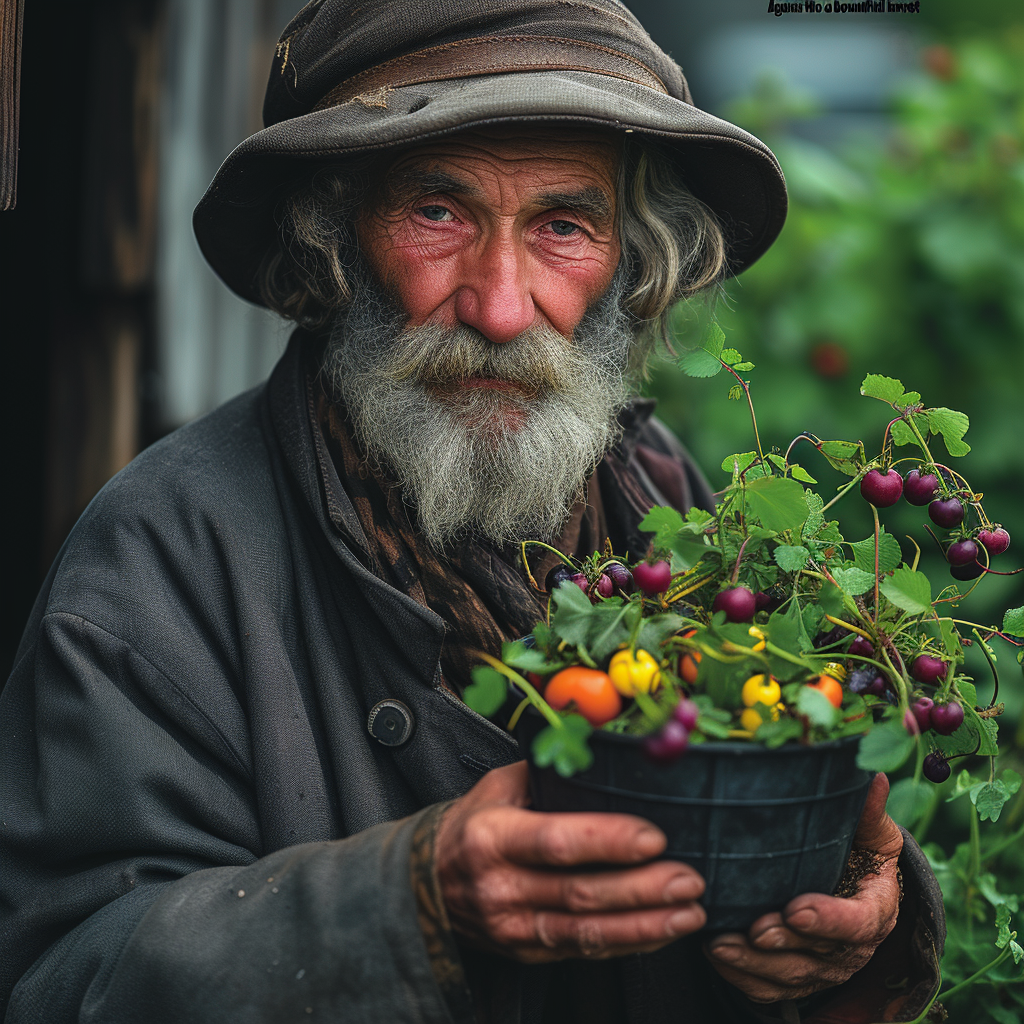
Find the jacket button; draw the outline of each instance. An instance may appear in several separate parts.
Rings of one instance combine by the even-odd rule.
[[[380,702],[371,709],[367,723],[369,733],[383,745],[391,747],[400,746],[409,740],[415,728],[415,719],[409,708],[403,702],[393,699],[389,699]]]

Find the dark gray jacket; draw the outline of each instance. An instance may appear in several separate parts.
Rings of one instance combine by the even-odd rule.
[[[147,450],[103,489],[75,527],[43,587],[0,705],[0,1015],[10,1024],[334,1021],[445,1024],[454,1018],[435,981],[418,925],[409,873],[410,841],[424,807],[463,794],[485,770],[519,758],[511,738],[436,685],[443,628],[439,617],[375,577],[346,540],[344,499],[322,484],[305,397],[303,363],[294,340],[267,387],[250,392]],[[624,969],[632,1020],[676,1020],[679,992],[698,991],[689,1021],[738,1019],[720,1008],[733,999],[692,949],[679,943],[654,958],[631,957]],[[402,747],[382,747],[366,731],[369,709],[389,697],[410,707],[417,727]],[[532,971],[507,965],[519,993]],[[518,995],[506,1000],[510,1022],[519,1018]]]

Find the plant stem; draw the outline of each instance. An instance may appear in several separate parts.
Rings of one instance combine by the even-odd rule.
[[[834,504],[847,494],[851,489],[859,483],[864,474],[863,472],[855,477],[832,498],[828,503],[824,505],[821,511],[823,513],[829,509]]]
[[[530,702],[543,715],[550,725],[560,729],[565,727],[561,718],[550,706],[528,680],[496,658],[485,652],[479,651],[475,653],[494,669],[516,684],[522,691]]]
[[[879,601],[879,585],[878,581],[879,569],[880,522],[877,509],[874,505],[871,505],[874,523],[874,620],[876,625],[880,614]]]
[[[830,615],[826,615],[826,619],[836,625],[844,628],[859,635],[864,638],[874,643],[874,639],[867,631],[863,630],[858,627]]]
[[[991,962],[980,969],[968,978],[940,994],[944,999],[971,985],[984,975],[1004,961],[1010,954],[1010,949],[1008,944]],[[937,991],[920,1015],[915,1018],[907,1024],[922,1024],[925,1020],[929,1011],[934,1003],[939,998],[940,993]]]
[[[755,441],[762,464],[765,460],[760,440],[756,417],[750,393],[749,384],[740,377],[736,371],[725,363],[719,360],[728,372],[730,372],[740,385],[743,390],[747,400],[750,412]]]

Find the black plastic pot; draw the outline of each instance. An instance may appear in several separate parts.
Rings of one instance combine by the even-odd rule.
[[[781,909],[791,898],[806,892],[832,893],[843,872],[872,776],[855,765],[859,736],[814,746],[791,744],[774,749],[743,742],[709,742],[691,745],[680,759],[668,766],[655,764],[645,756],[638,738],[596,730],[589,740],[595,763],[586,771],[566,780],[549,768],[536,768],[529,753],[532,740],[546,722],[530,708],[517,724],[516,735],[529,763],[533,806],[546,811],[599,811],[635,814],[652,821],[668,836],[666,856],[689,864],[703,876],[707,887],[702,902],[707,913],[706,930],[744,930],[764,913]]]

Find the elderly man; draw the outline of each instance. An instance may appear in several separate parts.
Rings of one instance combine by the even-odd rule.
[[[884,814],[885,780],[877,779],[857,837],[876,865],[851,899],[808,893],[740,935],[702,936],[701,879],[686,865],[659,859],[666,837],[638,817],[529,810],[524,767],[511,737],[461,704],[473,653],[528,630],[540,607],[513,555],[519,538],[545,538],[567,553],[642,547],[637,523],[655,501],[683,508],[711,500],[700,476],[636,392],[655,329],[673,301],[743,269],[769,246],[784,219],[785,191],[775,159],[759,141],[693,107],[680,72],[615,0],[517,0],[424,7],[315,0],[285,29],[268,87],[265,129],[230,156],[197,211],[196,228],[207,257],[230,286],[301,324],[269,382],[148,450],[104,489],[73,532],[45,584],[3,698],[0,791],[0,1009],[9,1023],[294,1021],[675,1022],[910,1019],[931,995],[942,938],[941,905],[920,853]]]

